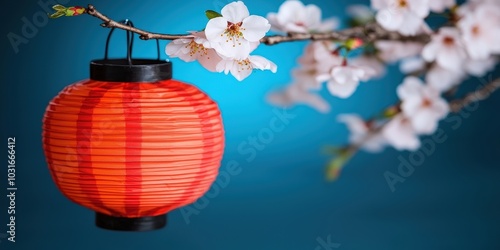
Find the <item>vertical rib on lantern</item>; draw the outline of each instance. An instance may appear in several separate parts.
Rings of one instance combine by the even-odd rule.
[[[94,211],[111,216],[132,218],[162,215],[173,209],[193,202],[207,191],[217,175],[223,151],[223,126],[217,105],[206,95],[193,86],[173,80],[167,80],[154,83],[134,83],[85,80],[66,87],[59,95],[52,100],[45,113],[43,130],[44,150],[52,176],[58,187],[69,199]]]

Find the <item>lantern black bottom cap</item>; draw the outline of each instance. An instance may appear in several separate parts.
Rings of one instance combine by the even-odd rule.
[[[148,231],[160,229],[166,226],[167,218],[166,214],[160,215],[159,216],[141,217],[134,218],[118,217],[111,216],[100,213],[96,213],[95,222],[97,227],[110,230],[121,231]]]

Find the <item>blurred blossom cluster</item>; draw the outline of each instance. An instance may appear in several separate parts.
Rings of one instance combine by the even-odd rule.
[[[351,5],[347,10],[351,17],[350,26],[361,26],[375,22],[386,30],[399,33],[404,36],[429,35],[431,40],[426,43],[419,41],[379,40],[353,47],[351,41],[314,41],[307,46],[298,62],[299,66],[292,71],[293,81],[283,89],[269,94],[267,99],[274,104],[284,106],[291,106],[298,103],[309,105],[321,112],[327,112],[331,109],[329,105],[317,92],[324,82],[331,95],[341,98],[348,98],[354,93],[360,83],[384,76],[387,65],[398,63],[402,72],[407,75],[396,91],[401,102],[372,119],[366,120],[355,114],[342,114],[337,119],[348,127],[350,144],[370,152],[378,152],[388,145],[400,150],[417,150],[420,146],[419,135],[429,135],[436,131],[439,121],[445,118],[449,112],[448,101],[442,96],[458,87],[469,76],[480,77],[493,70],[497,63],[500,50],[500,0],[471,0],[459,6],[454,0],[371,0],[371,7],[360,5]],[[433,31],[425,21],[432,14],[444,18],[447,22]],[[304,12],[302,4],[294,3],[299,1],[285,1],[279,11]],[[296,29],[283,29],[283,27],[292,27],[281,22],[279,26],[272,29],[290,32]],[[316,12],[317,16],[308,15],[308,19],[314,19],[317,27],[321,12]],[[276,20],[279,15],[287,16],[287,13],[272,14],[267,18]],[[349,56],[352,50],[362,50],[354,57]],[[295,6],[294,11],[288,6]],[[310,33],[316,30],[308,29]]]
[[[306,45],[295,69],[291,70],[292,82],[281,89],[270,93],[267,98],[270,103],[280,106],[288,107],[298,104],[304,104],[324,113],[329,112],[331,108],[318,92],[325,86],[330,94],[339,98],[349,98],[366,81],[384,77],[388,65],[398,63],[400,69],[406,76],[396,91],[400,100],[397,104],[388,108],[374,118],[366,120],[355,114],[343,114],[338,117],[339,121],[345,123],[350,131],[350,145],[373,152],[379,151],[388,145],[400,150],[417,150],[420,145],[419,136],[435,133],[440,120],[446,117],[449,112],[449,100],[443,96],[454,92],[464,80],[471,76],[480,77],[492,70],[498,62],[500,51],[500,0],[469,0],[460,5],[454,0],[371,0],[371,6],[353,5],[348,7],[347,12],[350,16],[349,27],[365,26],[376,23],[386,31],[395,32],[410,38],[404,41],[396,40],[378,40],[367,42],[355,37],[341,41],[311,41]],[[220,13],[212,11],[206,13],[209,20],[204,31],[194,32],[187,38],[175,40],[166,47],[167,55],[187,61],[199,61],[207,70],[230,73],[239,80],[246,79],[254,69],[276,71],[278,66],[263,57],[250,54],[259,46],[259,41],[271,30],[290,36],[307,33],[311,34],[335,32],[341,23],[335,18],[323,19],[321,9],[313,4],[305,4],[297,0],[287,0],[282,3],[277,12],[269,13],[266,18],[249,14],[247,7],[240,1],[227,4]],[[432,29],[427,23],[430,15],[443,18],[444,24]],[[431,37],[425,41],[411,38],[418,35]]]

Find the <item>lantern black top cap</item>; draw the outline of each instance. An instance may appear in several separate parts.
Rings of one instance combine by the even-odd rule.
[[[90,79],[99,81],[118,82],[154,82],[164,80],[172,79],[172,63],[160,60],[160,52],[159,41],[156,40],[158,54],[156,59],[132,59],[132,52],[134,36],[132,32],[127,31],[127,57],[118,59],[109,59],[108,54],[109,44],[111,36],[116,28],[112,27],[106,41],[106,43],[104,59],[94,60],[90,62]],[[133,28],[133,23],[127,19],[120,22]]]

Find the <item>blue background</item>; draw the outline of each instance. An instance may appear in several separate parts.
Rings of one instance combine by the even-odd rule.
[[[329,158],[320,152],[324,145],[346,143],[347,129],[335,121],[336,114],[357,112],[367,117],[396,101],[395,88],[403,77],[392,67],[391,74],[383,79],[362,84],[353,97],[346,100],[337,99],[322,91],[332,106],[332,112],[324,115],[302,105],[287,111],[295,116],[282,132],[274,133],[272,141],[256,152],[256,158],[248,160],[250,154],[239,154],[238,146],[267,127],[275,114],[263,96],[291,80],[289,73],[306,43],[302,42],[259,47],[256,52],[279,64],[279,73],[257,72],[243,82],[237,82],[233,77],[209,72],[196,63],[184,63],[174,58],[175,78],[194,84],[210,95],[219,105],[223,115],[227,143],[221,171],[231,162],[238,162],[242,172],[231,176],[229,184],[202,202],[189,206],[199,212],[186,220],[179,209],[170,213],[166,229],[144,233],[129,233],[101,230],[94,226],[94,213],[69,201],[58,191],[49,174],[42,151],[41,136],[42,118],[46,105],[64,86],[88,77],[88,64],[90,60],[102,57],[107,30],[99,27],[100,21],[88,16],[52,20],[38,29],[37,34],[15,52],[7,38],[9,31],[20,35],[24,17],[31,19],[36,13],[45,12],[35,1],[10,1],[5,3],[0,16],[2,20],[1,139],[5,145],[8,136],[16,136],[17,184],[16,244],[1,238],[0,249],[321,249],[320,240],[338,243],[342,249],[500,249],[500,169],[498,157],[500,152],[498,108],[500,104],[499,93],[479,104],[478,108],[442,124],[446,139],[411,175],[392,192],[383,176],[387,170],[397,174],[400,156],[407,159],[411,153],[389,149],[380,154],[359,153],[346,168],[337,182],[326,182],[323,169]],[[192,1],[175,1],[134,0],[94,2],[99,10],[117,20],[128,18],[138,27],[162,33],[183,33],[188,30],[202,29],[206,21],[203,11],[207,9],[219,10],[228,0]],[[336,16],[343,17],[346,5],[356,1],[340,0],[320,1],[307,0],[323,8],[325,17]],[[269,12],[276,12],[282,1],[246,0],[251,13],[264,16]],[[5,235],[7,219],[5,190],[7,177],[6,162],[1,169],[0,237]],[[155,42],[139,42],[135,46],[135,57],[155,57]],[[112,56],[124,55],[124,38],[116,36],[112,43]],[[481,84],[481,79],[471,79],[466,85],[470,89]],[[86,5],[86,1],[72,0],[67,5]],[[8,150],[1,150],[0,159],[6,159]],[[498,77],[498,71],[487,77]],[[456,127],[456,119],[463,123]]]

